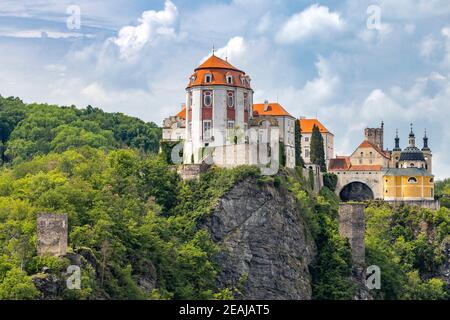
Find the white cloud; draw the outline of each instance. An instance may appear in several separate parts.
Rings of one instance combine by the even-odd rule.
[[[343,29],[345,23],[338,13],[334,12],[330,12],[329,8],[324,6],[319,6],[318,4],[314,4],[303,11],[292,16],[282,27],[276,36],[276,40],[281,43],[291,43],[302,40],[309,37],[325,35],[334,31],[339,31]]]
[[[383,91],[379,89],[374,89],[369,95],[364,102],[360,114],[364,120],[369,121],[373,120],[380,121],[384,119],[390,119],[394,118],[399,119],[409,119],[411,114],[390,97],[386,95]]]
[[[228,59],[234,63],[237,64],[241,58],[243,58],[247,50],[247,45],[243,37],[236,36],[236,37],[231,38],[225,46],[220,48],[215,51],[215,55],[223,59]],[[207,55],[200,61],[203,62],[211,56]]]
[[[4,29],[0,31],[0,36],[5,37],[17,38],[28,39],[35,39],[44,38],[59,39],[82,38],[93,38],[96,36],[92,34],[85,34],[77,32],[67,32],[57,31],[45,29],[20,30],[19,30]]]
[[[175,28],[178,16],[178,9],[170,0],[166,0],[164,10],[160,11],[156,11],[152,10],[143,12],[142,17],[138,20],[139,24],[136,26],[127,26],[122,28],[119,32],[117,38],[113,39],[114,43],[119,47],[121,58],[127,60],[133,59],[147,44],[150,44],[161,38],[170,39],[176,38],[176,30]]]
[[[421,56],[423,56],[427,58],[431,56],[439,44],[440,43],[436,40],[434,38],[432,35],[428,35],[430,36],[425,37],[420,44],[420,52]]]

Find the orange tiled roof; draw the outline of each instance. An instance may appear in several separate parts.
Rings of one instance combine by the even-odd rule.
[[[256,116],[292,116],[278,103],[268,103],[268,107],[266,112],[265,109],[266,103],[261,103],[263,104],[254,104],[253,107],[253,115]]]
[[[329,167],[329,171],[381,171],[383,166],[379,165],[352,165],[350,161],[350,157],[338,157],[330,160]]]
[[[183,107],[181,111],[179,113],[178,112],[176,116],[183,119],[186,119],[186,107]]]
[[[350,165],[352,166],[348,169],[351,171],[381,171],[382,167],[381,165]]]
[[[236,68],[227,61],[224,60],[218,57],[213,54],[204,62],[198,67],[194,70],[196,71],[202,69],[209,69],[213,68],[224,69],[228,69],[243,72]]]
[[[319,129],[321,133],[329,133],[328,129],[318,120],[316,119],[300,119],[299,122],[302,134],[303,133],[312,133],[314,125],[316,125]]]
[[[226,61],[212,54],[205,62],[195,69],[194,74],[190,77],[188,87],[189,88],[197,86],[210,86],[223,85],[227,86],[240,87],[248,89],[251,89],[250,83],[241,79],[248,76],[244,72],[236,68]],[[207,83],[206,84],[205,79],[207,74],[210,74],[212,77],[211,82]],[[232,75],[233,81],[231,84],[227,83],[227,76]],[[194,79],[192,82],[192,77]]]
[[[330,159],[329,165],[329,169],[330,171],[347,170],[349,169],[351,165],[349,157],[338,157],[334,159]]]
[[[391,158],[384,152],[386,151],[381,150],[377,145],[373,144],[367,140],[364,140],[359,146],[357,149],[362,148],[372,148],[376,150],[379,154],[388,159]]]

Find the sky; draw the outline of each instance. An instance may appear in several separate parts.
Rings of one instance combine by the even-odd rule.
[[[399,130],[401,146],[406,147],[410,124],[414,124],[418,146],[422,147],[423,133],[427,129],[434,160],[434,174],[441,179],[450,175],[450,0],[331,0],[327,1],[285,0],[218,0],[204,1],[182,0],[0,0],[0,95],[5,96],[18,96],[25,101],[84,107],[88,105],[99,107],[108,112],[121,112],[161,125],[164,118],[179,111],[185,98],[185,88],[195,67],[216,48],[216,53],[252,77],[255,102],[278,101],[294,116],[317,117],[335,136],[335,150],[338,155],[349,155],[363,139],[363,129],[385,123],[385,147],[393,149],[395,130]]]

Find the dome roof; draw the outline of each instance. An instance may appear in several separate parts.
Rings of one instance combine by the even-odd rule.
[[[422,151],[416,147],[408,147],[401,152],[399,161],[425,161],[424,155]]]
[[[245,88],[251,90],[250,80],[249,76],[226,61],[218,57],[213,54],[199,66],[195,69],[194,73],[189,80],[188,88],[199,86],[228,86]],[[210,81],[206,82],[206,75],[212,75]],[[227,77],[231,76],[231,83],[227,81]]]
[[[197,71],[203,69],[226,69],[238,71],[244,73],[232,65],[227,61],[224,60],[218,57],[213,54],[208,59],[195,69],[195,71]]]

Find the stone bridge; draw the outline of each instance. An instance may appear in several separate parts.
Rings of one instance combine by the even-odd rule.
[[[338,182],[336,190],[336,194],[340,197],[342,201],[366,201],[376,199],[383,199],[383,176],[381,171],[354,171],[356,172],[347,171],[338,173]]]

